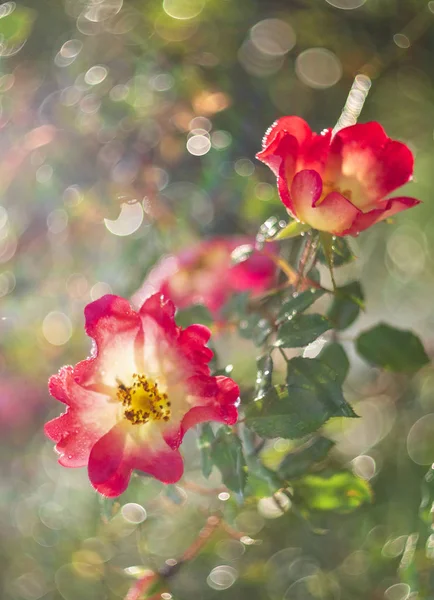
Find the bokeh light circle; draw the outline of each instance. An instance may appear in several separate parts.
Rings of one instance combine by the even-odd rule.
[[[42,326],[42,331],[45,338],[49,343],[55,346],[61,346],[68,342],[72,334],[72,325],[68,316],[62,312],[58,311],[52,311],[44,318]]]
[[[296,40],[296,36],[292,27],[287,23],[279,19],[271,18],[260,21],[251,29],[250,36],[253,45],[263,54],[274,56],[280,56],[285,54],[294,47]]]
[[[410,586],[405,583],[399,583],[389,587],[384,594],[385,600],[407,600],[410,594],[411,590]]]
[[[102,65],[95,65],[89,69],[86,73],[84,77],[85,82],[90,85],[97,85],[104,81],[105,78],[107,77],[108,71],[106,67]]]
[[[365,4],[366,0],[326,0],[326,2],[336,8],[337,8],[345,10],[351,10],[359,8],[364,4]]]
[[[227,589],[232,586],[235,582],[238,576],[237,571],[233,567],[226,565],[222,565],[213,569],[208,576],[207,581],[208,585],[213,589],[218,590],[223,590]]]
[[[146,520],[147,516],[146,510],[140,504],[134,503],[127,503],[122,507],[121,512],[124,519],[130,523],[139,524]]]
[[[434,413],[431,413],[420,418],[411,428],[407,437],[407,451],[412,461],[420,465],[429,465],[433,463],[434,457],[434,438],[433,434],[434,428]]]
[[[189,138],[187,142],[187,149],[189,153],[195,156],[202,156],[206,154],[210,150],[211,146],[211,142],[208,136],[200,134],[198,135],[194,135]]]
[[[163,0],[163,8],[167,15],[175,19],[184,20],[192,19],[200,14],[203,9],[205,4],[205,0]]]
[[[122,203],[120,215],[116,220],[104,219],[105,227],[113,234],[119,236],[128,236],[138,230],[143,221],[144,216],[143,209],[140,203],[137,202],[132,204],[128,203]]]
[[[342,66],[340,61],[334,53],[324,48],[311,48],[304,51],[297,57],[295,65],[296,74],[303,83],[310,87],[318,89],[325,89],[333,86],[342,78]]]

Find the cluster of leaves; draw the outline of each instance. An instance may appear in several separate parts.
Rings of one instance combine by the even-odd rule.
[[[222,426],[216,429],[208,424],[202,427],[199,442],[204,477],[209,477],[213,468],[219,469],[224,483],[241,502],[245,495],[263,496],[275,494],[279,490],[289,494],[295,510],[305,516],[318,511],[348,512],[371,499],[370,485],[352,473],[333,466],[328,455],[334,444],[320,430],[330,418],[357,418],[356,414],[346,399],[342,388],[351,364],[346,351],[339,339],[340,333],[354,323],[364,306],[364,293],[358,280],[329,290],[320,285],[318,275],[313,287],[303,285],[301,280],[294,286],[288,286],[289,295],[282,297],[280,290],[267,295],[264,302],[256,302],[244,294],[233,297],[224,310],[225,317],[238,326],[240,335],[252,341],[261,350],[257,360],[257,374],[254,390],[243,394],[242,420],[234,429]],[[400,330],[381,323],[359,334],[355,341],[355,348],[360,357],[376,368],[397,372],[414,373],[429,361],[421,342],[412,332]],[[312,262],[327,265],[331,271],[353,260],[351,249],[344,239],[330,239],[322,243]],[[261,452],[267,441],[279,438],[295,441],[292,448],[274,470],[262,463]],[[288,358],[284,350],[296,351],[315,342],[325,334],[328,338],[315,358],[299,356]],[[326,297],[330,298],[325,313],[314,312],[315,302]],[[276,357],[284,359],[286,374],[275,368]],[[245,248],[234,257],[238,263],[249,255]],[[201,322],[208,322],[202,307],[197,307],[195,316],[205,317]]]

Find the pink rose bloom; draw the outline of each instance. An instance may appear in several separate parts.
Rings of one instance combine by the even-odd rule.
[[[254,295],[261,294],[274,284],[276,269],[275,264],[265,251],[255,250],[246,261],[233,265],[231,259],[231,252],[239,246],[254,243],[251,238],[234,236],[230,237],[218,237],[202,241],[191,246],[174,255],[163,257],[151,271],[141,287],[132,297],[133,304],[138,307],[152,294],[158,292],[171,299],[179,309],[186,308],[192,305],[199,304],[205,305],[215,318],[219,318],[221,309],[234,293],[249,291]]]
[[[211,375],[209,365],[213,353],[206,345],[210,337],[210,330],[201,325],[192,325],[183,329],[175,323],[175,308],[172,302],[159,294],[148,298],[136,312],[126,299],[108,294],[85,307],[85,331],[93,341],[92,356],[73,366],[66,366],[49,379],[49,390],[52,396],[65,405],[65,412],[45,425],[45,434],[55,442],[60,464],[70,468],[87,466],[90,481],[94,488],[104,496],[113,497],[120,495],[127,488],[133,470],[139,470],[165,483],[175,483],[183,474],[183,460],[179,447],[187,430],[200,423],[211,421],[233,425],[238,419],[239,387],[228,377]]]
[[[304,120],[296,116],[287,116],[277,120],[266,133],[263,142],[263,149],[256,157],[269,167],[277,177],[278,190],[282,201],[293,218],[315,229],[339,236],[354,235],[402,211],[420,204],[418,199],[406,196],[388,197],[391,193],[411,180],[413,172],[413,154],[405,144],[389,138],[379,123],[371,122],[343,128],[332,139],[332,130],[328,129],[318,135],[312,131]]]

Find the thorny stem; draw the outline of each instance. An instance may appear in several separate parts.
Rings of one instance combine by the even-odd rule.
[[[278,350],[282,356],[286,363],[290,362],[289,361],[289,360],[284,351],[280,346],[278,346]]]
[[[273,261],[287,277],[290,284],[294,284],[298,279],[298,274],[284,259],[265,249],[262,249],[262,253]]]
[[[242,532],[238,532],[227,524],[220,515],[211,515],[207,519],[205,524],[194,541],[181,556],[180,560],[162,568],[159,571],[150,573],[149,571],[130,588],[125,600],[139,600],[150,588],[154,591],[165,584],[179,569],[184,563],[193,559],[207,543],[214,532],[220,527],[233,538],[239,540],[246,535]],[[161,598],[160,592],[149,597],[148,600],[154,600]]]
[[[318,245],[318,238],[311,235],[309,235],[303,250],[300,260],[298,270],[297,279],[295,285],[295,290],[299,291],[302,286],[304,279],[304,274],[307,266],[310,261],[315,260],[316,253]]]

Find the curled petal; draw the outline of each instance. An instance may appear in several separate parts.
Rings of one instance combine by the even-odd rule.
[[[282,132],[278,132],[272,142],[261,152],[256,155],[256,158],[260,160],[269,167],[276,176],[278,177],[284,165],[284,172],[292,179],[296,166],[299,149],[299,144],[296,138],[292,135]]]
[[[303,222],[308,224],[316,229],[340,235],[342,231],[350,227],[357,215],[360,211],[354,206],[342,195],[336,192],[331,193],[321,200],[322,184],[321,179],[315,171],[307,170],[301,172],[295,177],[291,189],[291,193],[296,211],[297,218]]]
[[[295,176],[291,186],[291,195],[294,207],[295,215],[300,221],[311,224],[308,218],[305,217],[309,215],[310,209],[314,206],[320,197],[322,192],[322,180],[319,174],[313,170],[302,170]]]
[[[383,207],[378,209],[373,210],[366,213],[359,213],[350,227],[341,233],[341,235],[355,235],[368,228],[378,222],[386,219],[402,211],[420,204],[419,200],[409,197],[396,197],[383,202]]]
[[[289,135],[295,138],[299,146],[303,145],[312,135],[312,132],[307,122],[299,116],[286,116],[276,120],[266,132],[262,142],[263,153],[266,155],[266,151],[276,140],[280,136],[285,135]]]
[[[302,118],[295,116],[279,118],[269,129],[265,135],[262,144],[263,150],[255,156],[267,165],[277,177],[281,173],[282,167],[284,162],[284,170],[291,183],[295,171],[300,148],[312,137],[312,132],[308,124]]]

